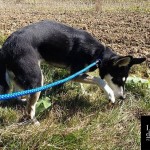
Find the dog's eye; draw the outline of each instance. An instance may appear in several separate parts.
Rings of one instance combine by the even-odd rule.
[[[122,78],[118,79],[122,81],[122,83],[125,83],[127,78],[125,77],[121,77]]]
[[[123,76],[122,81],[125,82],[126,78],[124,77]]]

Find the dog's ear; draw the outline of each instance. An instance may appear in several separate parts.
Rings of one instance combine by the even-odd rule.
[[[123,67],[124,66],[128,66],[132,61],[133,57],[131,56],[123,56],[125,57],[120,57],[113,60],[113,66]]]
[[[146,58],[133,58],[131,61],[130,66],[131,64],[131,66],[136,64],[140,64],[146,60]]]

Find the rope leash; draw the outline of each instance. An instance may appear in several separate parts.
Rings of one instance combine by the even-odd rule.
[[[85,72],[92,67],[96,65],[100,62],[102,61],[100,60],[98,60],[94,62],[88,66],[72,75],[63,79],[59,80],[49,84],[39,87],[32,89],[21,91],[13,93],[5,94],[0,95],[0,101],[3,100],[3,101],[6,100],[18,97],[25,95],[31,94],[45,90],[55,86],[69,81],[76,77]]]

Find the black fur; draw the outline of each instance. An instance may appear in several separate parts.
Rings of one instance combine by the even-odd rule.
[[[16,77],[15,79],[18,84],[25,89],[35,88],[33,87],[39,86],[39,79],[41,75],[40,69],[38,65],[38,60],[43,59],[50,64],[54,64],[59,66],[60,64],[71,68],[71,74],[83,68],[87,65],[91,63],[100,57],[100,55],[104,50],[104,46],[101,44],[89,34],[82,30],[78,30],[68,26],[58,23],[50,21],[40,21],[42,22],[35,23],[19,30],[10,35],[3,45],[1,51],[0,50],[1,62],[10,70],[14,73]],[[4,76],[5,68],[2,64],[3,69],[1,72],[1,76]],[[96,69],[94,66],[91,70],[92,71]],[[0,84],[3,84],[2,81]]]

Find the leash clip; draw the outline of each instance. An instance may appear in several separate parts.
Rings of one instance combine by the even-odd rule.
[[[96,62],[96,66],[97,68],[102,64],[102,60],[100,59],[99,58]]]

